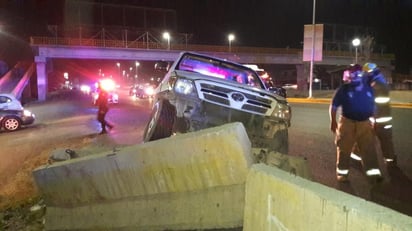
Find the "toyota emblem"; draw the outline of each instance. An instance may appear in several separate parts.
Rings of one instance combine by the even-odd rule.
[[[236,92],[234,93],[233,94],[232,92],[231,97],[234,101],[241,102],[245,100],[245,96],[243,94]]]

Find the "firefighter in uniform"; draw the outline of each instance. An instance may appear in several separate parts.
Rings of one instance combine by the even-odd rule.
[[[397,158],[394,152],[394,147],[392,137],[392,120],[390,102],[390,89],[387,83],[385,78],[375,63],[365,63],[363,67],[363,71],[369,80],[372,87],[374,91],[375,99],[375,113],[373,119],[376,136],[378,137],[380,144],[384,161],[387,166],[396,166]]]
[[[369,118],[373,116],[374,112],[374,97],[372,87],[367,83],[367,79],[362,77],[362,67],[359,65],[352,65],[344,73],[344,78],[348,78],[346,82],[337,89],[331,103],[329,110],[330,120],[330,128],[332,132],[336,134],[335,141],[337,148],[337,157],[336,168],[337,180],[340,182],[348,182],[350,159],[350,155],[355,142],[358,146],[361,154],[363,168],[368,179],[372,183],[381,182],[383,179],[378,165],[377,154],[375,146],[375,135],[371,124]],[[338,124],[336,120],[337,111],[340,106],[341,113]]]

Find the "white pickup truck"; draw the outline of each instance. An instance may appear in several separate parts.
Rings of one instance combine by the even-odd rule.
[[[153,110],[143,136],[144,142],[155,140],[171,136],[172,134],[189,132],[233,122],[242,122],[245,127],[253,147],[267,148],[287,155],[288,149],[288,130],[291,120],[291,109],[286,98],[269,91],[257,73],[253,70],[240,64],[202,54],[190,52],[182,52],[172,65],[157,88],[155,94]]]

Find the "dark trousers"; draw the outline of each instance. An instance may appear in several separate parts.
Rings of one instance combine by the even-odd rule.
[[[101,124],[102,131],[106,131],[106,126],[110,128],[114,126],[113,125],[107,121],[106,121],[105,117],[107,113],[106,111],[98,111],[97,119]]]

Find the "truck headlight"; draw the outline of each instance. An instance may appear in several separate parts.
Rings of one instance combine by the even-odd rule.
[[[186,79],[177,79],[176,83],[175,84],[174,88],[176,92],[177,93],[181,94],[188,95],[196,94],[194,83],[190,80]]]
[[[280,103],[277,103],[272,113],[272,116],[279,118],[284,119],[288,121],[291,119],[291,110],[289,105]]]

